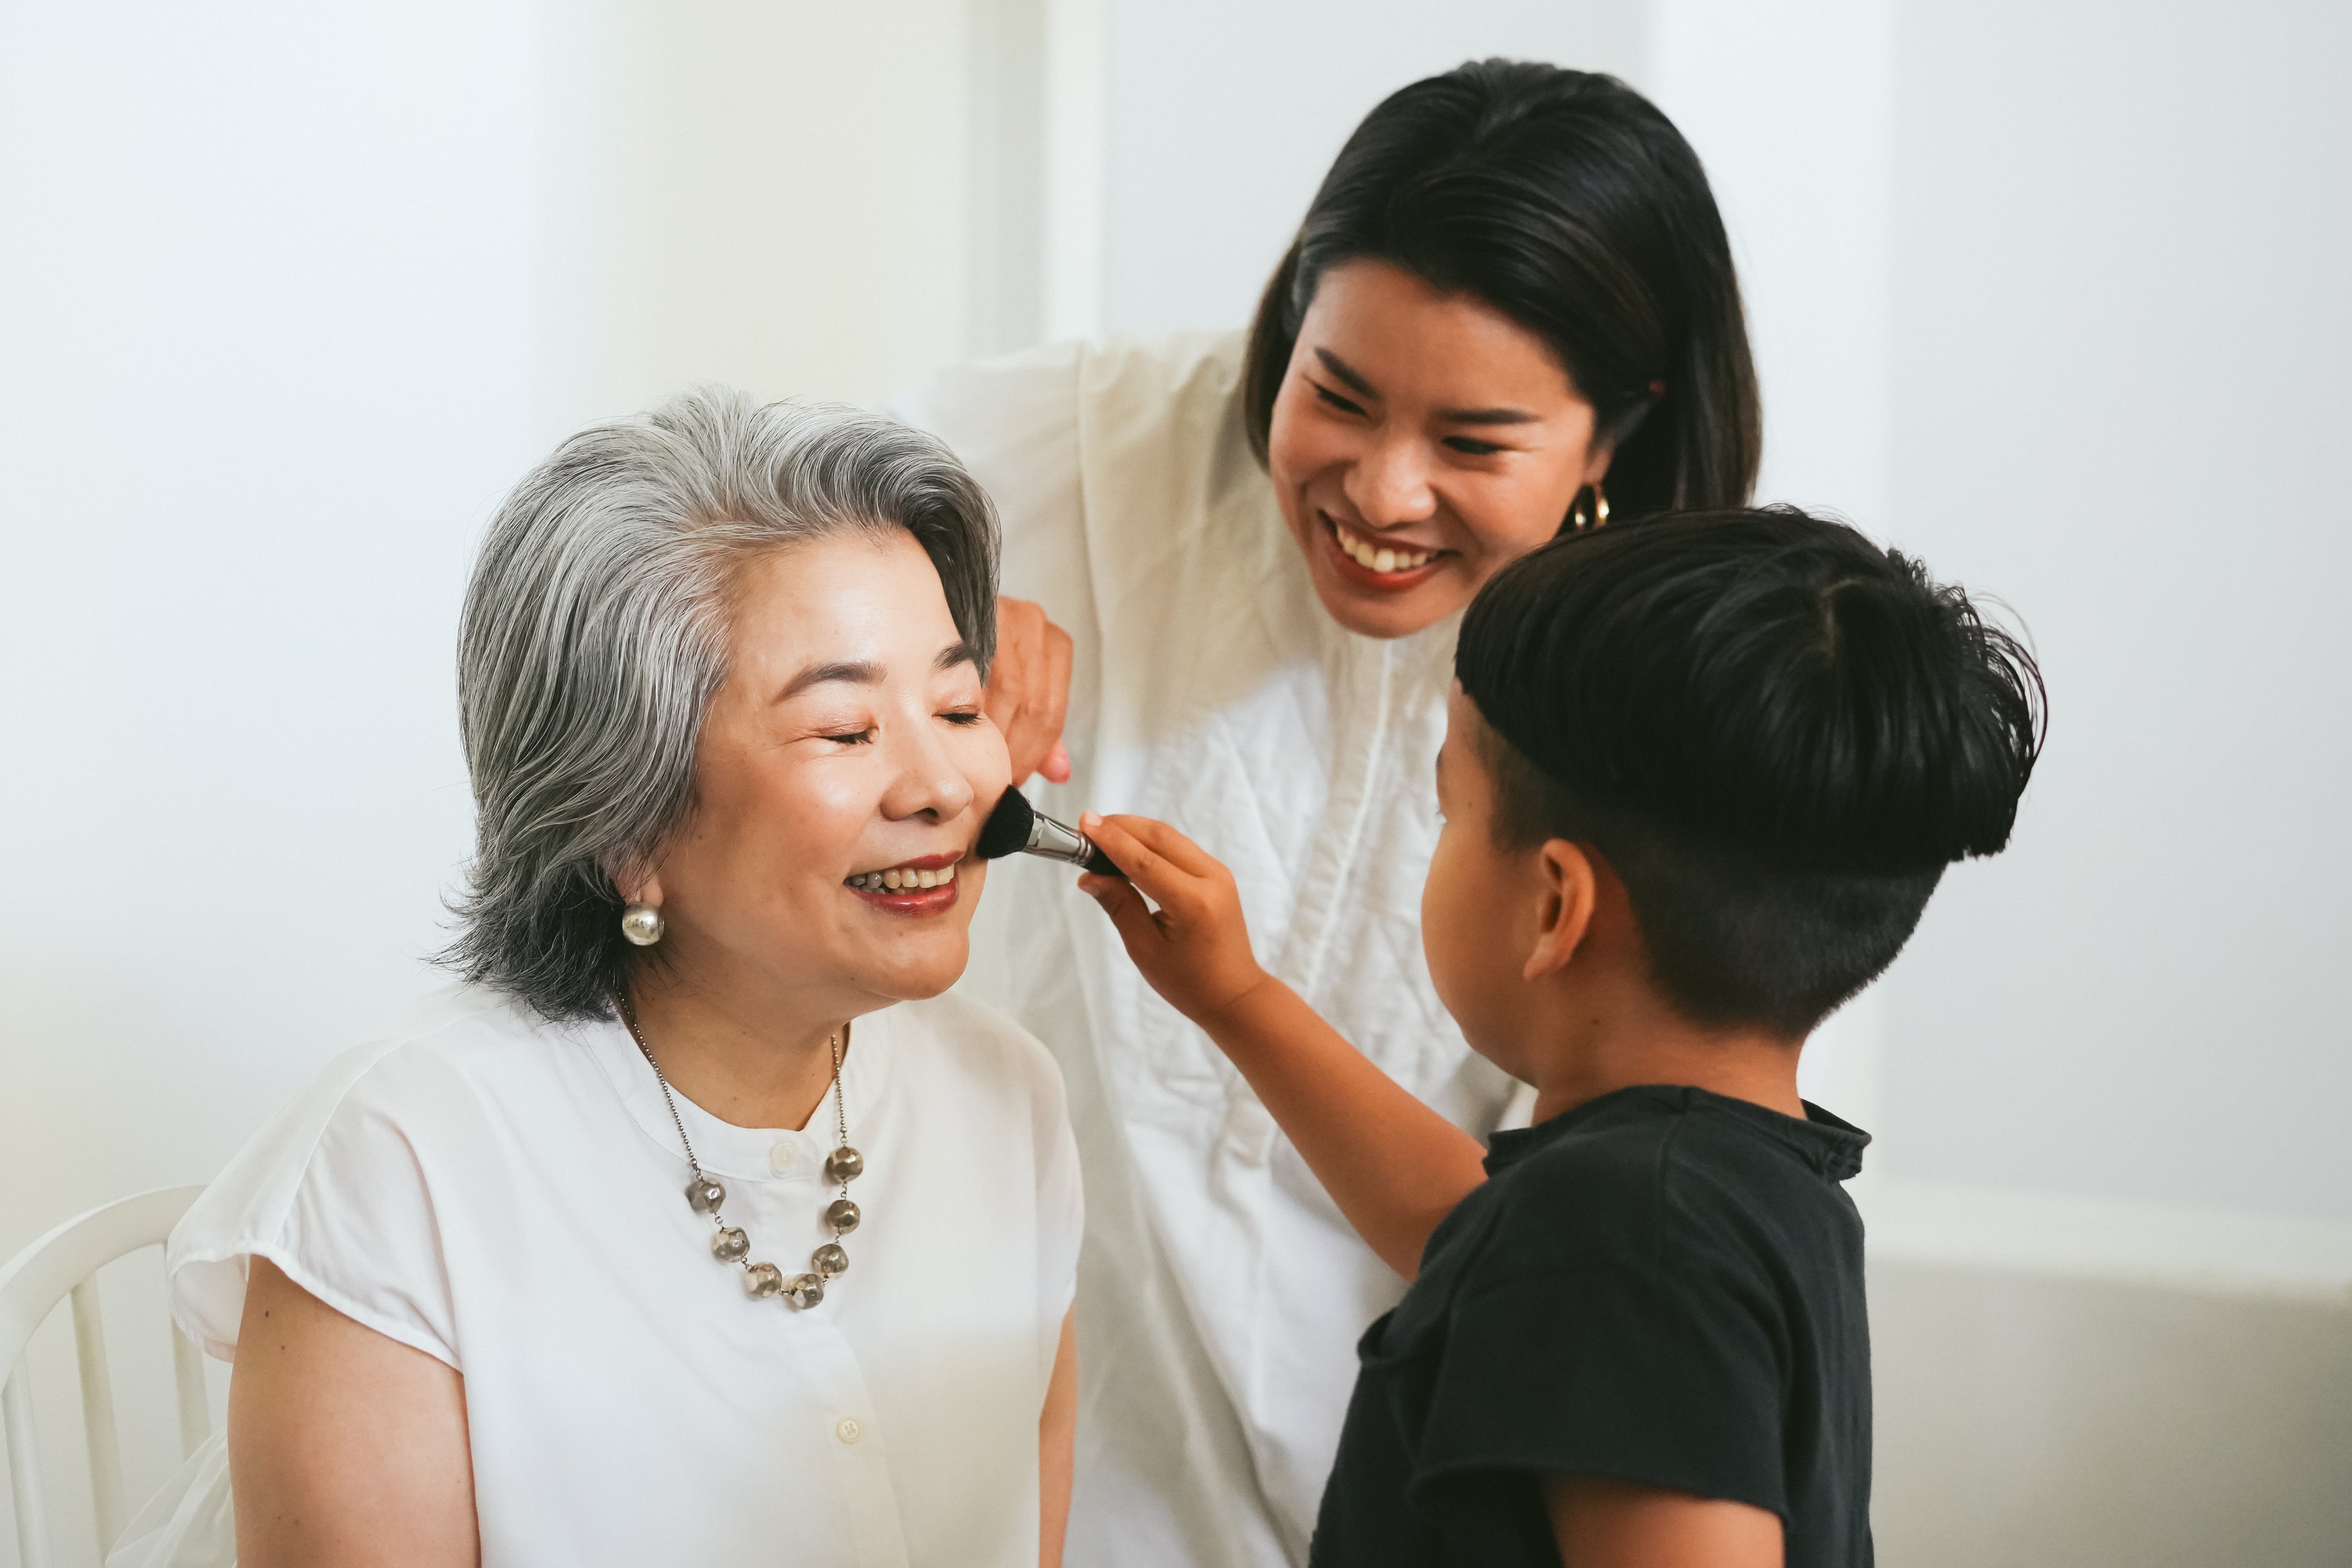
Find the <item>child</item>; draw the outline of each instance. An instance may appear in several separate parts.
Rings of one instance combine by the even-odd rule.
[[[1860,1218],[1840,1184],[1857,1172],[1867,1135],[1798,1097],[1797,1061],[1807,1033],[1893,961],[1948,862],[2003,847],[2039,747],[2040,676],[2023,648],[1981,622],[1965,595],[1843,526],[1774,509],[1687,515],[1558,540],[1498,574],[1465,614],[1437,784],[1444,825],[1423,898],[1423,948],[1434,986],[1475,1049],[1537,1089],[1536,1124],[1480,1147],[1359,1055],[1255,959],[1231,875],[1172,828],[1140,817],[1086,818],[1087,832],[1133,879],[1085,878],[1151,985],[1216,1039],[1364,1239],[1412,1283],[1397,1308],[1370,1327],[1311,1552],[1314,1564],[1867,1565],[1871,1396]]]

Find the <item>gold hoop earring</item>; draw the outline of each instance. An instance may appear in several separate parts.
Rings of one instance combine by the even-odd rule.
[[[1580,533],[1607,526],[1612,510],[1601,482],[1595,482],[1580,489],[1573,502],[1569,521],[1569,531]],[[1584,492],[1588,488],[1593,496],[1593,506],[1589,511],[1584,503]]]

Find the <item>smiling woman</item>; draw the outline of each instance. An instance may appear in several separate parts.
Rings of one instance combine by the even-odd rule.
[[[764,836],[803,831],[796,813],[761,813],[779,792],[814,791],[835,832],[845,780],[878,793],[866,804],[883,817],[880,780],[891,766],[950,793],[921,810],[972,837],[971,799],[940,782],[959,765],[973,769],[991,803],[1003,784],[1003,748],[979,707],[980,684],[994,647],[995,528],[986,498],[950,457],[911,431],[850,408],[757,405],[729,394],[693,394],[651,416],[577,436],[517,489],[486,542],[461,631],[461,719],[479,807],[478,856],[454,961],[467,977],[513,992],[551,1019],[605,1016],[633,974],[677,970],[680,954],[727,953],[745,941],[776,944],[780,931],[713,931],[709,921],[832,920],[804,900],[806,875],[762,881],[785,865],[805,868],[810,843],[780,844]],[[688,927],[649,955],[614,939],[624,894]],[[942,989],[961,968],[969,909],[935,934],[955,966],[930,988]],[[665,902],[681,876],[724,894]]]
[[[705,391],[571,439],[515,490],[490,528],[467,602],[458,683],[479,840],[451,962],[465,977],[347,1053],[236,1160],[173,1235],[169,1261],[180,1321],[235,1366],[227,1439],[240,1563],[816,1561],[1014,1565],[1058,1562],[1074,1427],[1073,1293],[1081,1202],[1058,1072],[1033,1037],[977,1005],[940,995],[961,973],[986,870],[970,853],[1009,765],[981,698],[993,637],[994,522],[983,494],[937,442],[873,415]]]
[[[908,531],[857,529],[760,552],[733,569],[726,679],[705,710],[694,757],[692,808],[654,855],[627,862],[619,878],[634,904],[662,910],[665,936],[651,954],[633,955],[632,1003],[650,1036],[670,1038],[663,1066],[680,1085],[694,1079],[705,1041],[726,1054],[730,1029],[700,1027],[703,1001],[717,984],[771,1036],[779,1018],[806,1016],[812,1032],[795,1080],[774,1054],[776,1106],[740,1108],[803,1121],[830,1082],[824,1037],[839,1020],[895,1001],[937,995],[963,971],[967,928],[985,872],[953,877],[1008,775],[1003,743],[982,711],[980,652],[949,616],[939,570]],[[752,1084],[713,1085],[720,1096],[759,1093]]]
[[[1591,404],[1544,342],[1476,296],[1444,293],[1422,278],[1383,259],[1356,258],[1333,267],[1315,289],[1269,416],[1268,470],[1324,608],[1341,625],[1364,636],[1401,637],[1460,610],[1499,567],[1559,533],[1566,518],[1591,525],[1608,515],[1601,486],[1613,449]]]

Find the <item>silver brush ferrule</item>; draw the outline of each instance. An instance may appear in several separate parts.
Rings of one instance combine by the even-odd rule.
[[[1084,868],[1097,852],[1096,847],[1084,835],[1039,811],[1034,814],[1024,852]]]

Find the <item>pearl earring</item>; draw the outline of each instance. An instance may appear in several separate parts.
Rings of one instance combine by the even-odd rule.
[[[656,907],[633,902],[626,907],[621,918],[621,930],[625,939],[631,943],[641,947],[653,945],[661,940],[666,929],[664,919]]]

